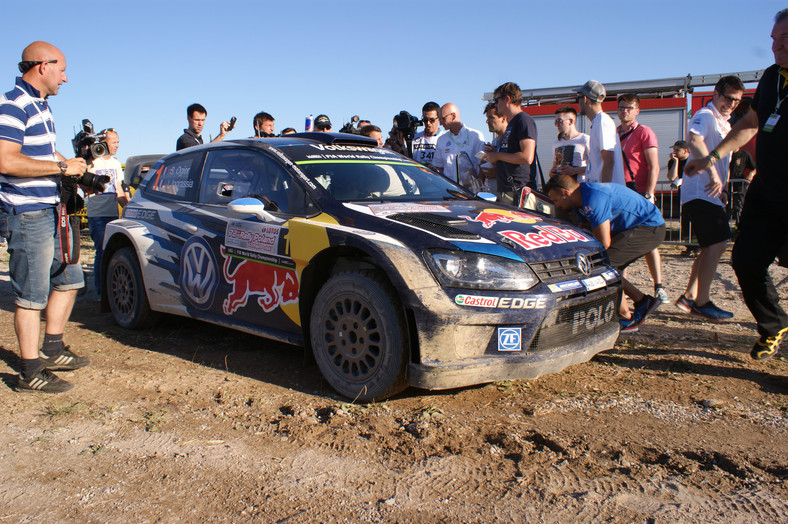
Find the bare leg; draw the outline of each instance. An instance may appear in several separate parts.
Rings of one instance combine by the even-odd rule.
[[[17,307],[15,311],[14,322],[15,330],[20,347],[21,358],[26,360],[39,358],[39,347],[41,310],[28,309]]]
[[[656,248],[645,255],[645,258],[653,281],[655,286],[662,284],[661,265],[661,258],[659,252],[657,248]]]
[[[715,276],[718,263],[727,246],[725,242],[721,242],[702,249],[696,263],[701,262],[698,266],[697,281],[697,294],[695,300],[699,306],[705,305],[710,299],[710,288]]]
[[[50,295],[46,312],[46,334],[54,335],[58,335],[63,333],[67,322],[70,316],[77,294],[77,289],[62,291],[53,290]]]

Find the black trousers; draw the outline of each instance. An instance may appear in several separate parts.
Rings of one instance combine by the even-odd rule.
[[[751,191],[746,195],[740,219],[740,232],[733,249],[732,264],[736,274],[747,306],[757,322],[759,335],[772,336],[783,328],[788,327],[788,316],[779,303],[779,296],[767,270],[784,247],[788,238],[788,206],[765,199]]]

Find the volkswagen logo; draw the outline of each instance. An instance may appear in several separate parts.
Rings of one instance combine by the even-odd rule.
[[[575,262],[578,269],[584,276],[590,274],[591,269],[591,265],[589,261],[585,255],[579,252],[576,256]]]

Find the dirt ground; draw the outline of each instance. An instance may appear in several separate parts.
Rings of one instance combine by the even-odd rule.
[[[185,319],[166,317],[152,330],[133,332],[116,327],[110,314],[100,314],[93,289],[79,299],[64,337],[76,352],[92,358],[90,368],[59,374],[77,385],[72,391],[58,396],[14,393],[19,352],[13,328],[13,303],[4,251],[0,260],[0,402],[6,406],[0,441],[0,523],[37,521],[122,522],[574,522],[784,522],[788,511],[788,363],[784,355],[757,363],[747,354],[754,340],[754,323],[743,303],[726,254],[714,286],[715,303],[736,313],[733,321],[713,325],[682,314],[670,304],[663,305],[636,334],[621,337],[615,347],[584,364],[531,381],[512,381],[437,393],[411,389],[384,403],[354,406],[332,393],[315,366],[304,366],[302,350]],[[664,249],[663,278],[673,299],[682,291],[693,259],[682,257],[677,248]],[[632,281],[651,287],[644,263],[632,267]],[[788,270],[773,269],[783,299],[788,293]]]

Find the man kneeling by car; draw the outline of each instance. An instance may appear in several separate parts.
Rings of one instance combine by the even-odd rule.
[[[552,177],[546,185],[545,190],[553,200],[558,208],[567,211],[575,209],[582,220],[588,222],[594,235],[607,250],[611,265],[620,271],[661,244],[665,235],[665,225],[663,217],[657,207],[630,189],[620,184],[606,183],[579,183],[572,177],[564,174]],[[621,332],[634,332],[650,313],[659,305],[659,301],[652,296],[644,294],[623,278],[623,292],[634,301],[634,311],[630,313],[626,300],[621,300]]]

